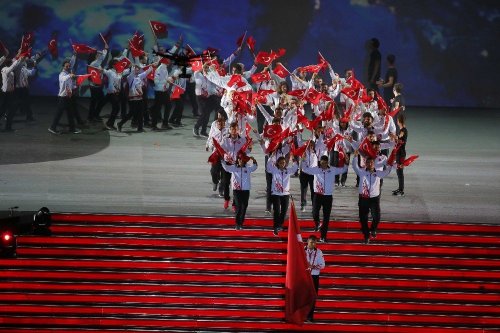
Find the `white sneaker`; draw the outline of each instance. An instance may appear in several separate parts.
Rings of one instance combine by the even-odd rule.
[[[301,212],[306,212],[306,209],[304,205],[302,208],[301,206]]]

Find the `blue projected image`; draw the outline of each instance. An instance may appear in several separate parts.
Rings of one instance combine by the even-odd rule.
[[[0,39],[13,54],[19,47],[22,34],[27,31],[35,32],[34,52],[44,50],[53,32],[58,31],[59,59],[53,60],[48,56],[40,63],[37,77],[32,81],[31,90],[32,95],[55,95],[57,91],[57,76],[61,68],[62,59],[71,55],[71,41],[86,44],[99,49],[104,46],[98,34],[110,31],[112,35],[110,46],[114,54],[118,54],[127,44],[128,40],[136,30],[143,33],[146,39],[146,51],[151,50],[154,41],[148,21],[153,20],[168,23],[170,37],[159,41],[169,48],[182,34],[183,40],[199,52],[209,46],[219,48],[222,57],[226,57],[236,49],[236,39],[246,31],[257,40],[256,51],[284,48],[288,51],[281,61],[290,69],[316,63],[319,50],[341,76],[346,68],[353,68],[360,81],[366,82],[367,40],[376,37],[381,41],[382,65],[382,78],[387,67],[385,59],[388,54],[396,54],[396,65],[408,105],[425,106],[500,107],[500,96],[495,92],[496,78],[500,76],[497,36],[500,29],[500,12],[495,1],[426,1],[364,0],[338,1],[315,0],[292,2],[283,0],[265,1],[260,0],[220,1],[129,1],[125,0],[83,1],[50,0],[46,1],[15,1],[3,6],[0,23]],[[238,60],[250,67],[253,61],[252,55],[246,49]],[[85,59],[80,59],[79,74],[85,71]]]

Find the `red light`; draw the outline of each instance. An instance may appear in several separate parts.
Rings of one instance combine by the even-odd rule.
[[[12,235],[8,233],[4,234],[3,237],[4,241],[9,241],[12,237]]]

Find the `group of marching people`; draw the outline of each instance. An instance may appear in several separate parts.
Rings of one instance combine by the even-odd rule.
[[[273,68],[272,61],[265,65],[261,73],[255,74],[257,63],[247,72],[241,63],[233,64],[230,74],[221,73],[219,64],[205,63],[202,69],[195,74],[198,82],[206,86],[215,86],[224,89],[217,118],[211,125],[206,144],[206,150],[212,153],[209,158],[213,187],[224,200],[224,209],[228,209],[231,200],[230,187],[233,191],[233,209],[236,215],[236,230],[242,229],[251,187],[251,175],[257,168],[256,160],[248,155],[260,146],[265,155],[265,170],[267,187],[266,213],[273,213],[273,232],[276,236],[282,228],[289,204],[291,178],[298,177],[300,181],[300,198],[301,210],[305,212],[309,196],[312,204],[312,213],[316,231],[320,231],[320,242],[326,242],[335,186],[346,187],[347,171],[353,154],[352,167],[356,174],[359,197],[359,216],[365,244],[376,237],[378,224],[380,220],[380,191],[383,180],[393,168],[397,169],[399,188],[393,191],[393,195],[404,195],[404,179],[403,168],[411,163],[417,156],[407,159],[405,147],[408,133],[406,129],[401,84],[394,84],[394,98],[389,106],[375,89],[367,89],[356,79],[352,70],[345,70],[345,77],[341,77],[321,55],[318,65],[300,67],[283,75],[283,65],[279,63]],[[329,70],[330,78],[327,84],[318,74],[321,69]],[[199,121],[193,129],[194,136],[199,136]],[[212,111],[201,107],[201,115]],[[372,222],[369,227],[368,217],[371,212]],[[251,127],[256,121],[258,129]],[[276,72],[275,67],[280,69],[280,76]],[[264,120],[261,126],[259,116]]]

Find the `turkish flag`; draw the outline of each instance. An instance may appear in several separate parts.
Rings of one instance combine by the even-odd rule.
[[[343,138],[343,136],[339,134],[336,134],[333,138],[326,140],[325,143],[327,147],[328,151],[332,150],[336,142],[342,140]]]
[[[384,109],[387,111],[385,112],[389,111],[389,109],[386,102],[385,101],[382,97],[378,92],[376,92],[377,100],[378,109],[380,110]]]
[[[212,164],[216,164],[220,158],[217,152],[218,151],[214,151],[209,157],[207,162]]]
[[[192,58],[190,61],[190,65],[193,72],[196,72],[202,70],[203,66],[203,63],[201,57],[196,57],[198,58]]]
[[[269,125],[265,125],[263,131],[263,137],[272,139],[273,138],[281,134],[282,132],[282,126],[279,124],[267,124]]]
[[[411,155],[411,156],[403,161],[402,162],[401,164],[405,166],[406,167],[412,164],[419,156],[420,155]]]
[[[359,152],[368,157],[374,158],[377,156],[377,152],[374,149],[372,143],[367,139],[369,138],[365,138],[360,145],[359,150]]]
[[[296,149],[295,144],[293,141],[290,148],[292,156],[300,157],[303,156],[311,140],[308,140],[306,143]]]
[[[240,103],[243,105],[251,105],[252,91],[243,91],[239,92],[235,91],[233,94],[232,99],[233,103]]]
[[[76,82],[77,86],[79,86],[86,80],[91,77],[91,74],[86,74],[82,75],[77,75]]]
[[[241,75],[237,74],[233,74],[227,84],[228,87],[232,87],[236,84],[237,84],[242,81],[242,79]]]
[[[139,57],[144,55],[145,53],[144,51],[140,49],[135,47],[132,43],[131,41],[129,44],[129,48],[131,52],[133,58],[134,57]]]
[[[297,219],[294,201],[291,199],[288,230],[287,253],[286,275],[285,286],[285,320],[290,323],[302,325],[315,302],[317,296],[316,292],[306,258],[303,241],[301,236],[300,227]]]
[[[53,59],[56,59],[58,56],[58,51],[57,38],[57,34],[55,33],[51,36],[53,37],[49,40],[47,48]]]
[[[171,99],[177,99],[181,98],[182,93],[183,94],[185,90],[179,86],[176,85],[171,94]]]
[[[95,84],[96,85],[102,85],[102,73],[100,69],[92,66],[87,66],[87,73],[91,75],[90,78],[91,82]]]
[[[16,56],[15,59],[16,60],[23,57],[28,58],[32,57],[31,56],[32,48],[28,48],[28,49]]]
[[[321,65],[323,69],[324,68],[328,67],[328,62],[318,50],[318,65]]]
[[[266,90],[262,89],[260,90],[259,90],[252,95],[252,100],[258,99],[257,100],[258,102],[262,104],[265,104],[267,101],[267,95],[268,95],[275,92],[274,90]]]
[[[211,138],[213,139],[213,143],[215,150],[219,156],[223,158],[224,157],[226,153],[224,149],[223,149],[218,141],[214,138]]]
[[[136,31],[129,42],[129,45],[131,45],[135,48],[139,50],[143,50],[144,48],[144,35],[138,35],[140,34]]]
[[[117,73],[121,73],[127,68],[131,65],[131,61],[126,57],[124,57],[114,64],[114,67]]]
[[[315,105],[317,105],[319,102],[323,95],[323,94],[311,87],[311,88],[308,89],[305,98],[306,100]]]
[[[167,38],[168,35],[167,24],[161,22],[155,21],[151,21],[150,19],[149,23],[153,33],[156,38],[159,39]]]
[[[275,74],[278,76],[283,79],[287,77],[290,73],[281,63],[277,63],[274,69],[273,70],[274,74]]]
[[[73,43],[72,46],[75,53],[80,54],[89,54],[96,53],[97,51],[96,49],[84,44]]]
[[[318,73],[321,70],[322,66],[323,65],[309,65],[301,68],[301,71],[306,72]]]
[[[323,113],[323,120],[327,121],[332,120],[333,120],[334,110],[334,103],[332,102],[330,102],[327,107],[325,111]]]
[[[251,76],[251,80],[255,83],[257,83],[270,80],[271,79],[270,74],[270,73],[266,71],[266,72],[257,73]]]
[[[31,46],[33,44],[34,36],[33,32],[27,32],[22,36],[21,45],[20,50],[21,48],[21,53],[23,53],[27,51]]]
[[[399,150],[401,146],[402,145],[398,142],[395,147],[392,151],[388,159],[387,160],[387,165],[393,165],[395,161],[396,155]]]
[[[306,94],[306,90],[304,89],[297,89],[299,90],[294,90],[287,92],[288,95],[297,97],[297,98],[301,99],[301,100],[305,98]]]
[[[281,57],[285,55],[286,53],[286,49],[282,48],[279,48],[277,52],[275,53],[273,54],[275,54],[274,59],[280,58]]]
[[[245,164],[248,160],[247,158],[245,161],[246,156],[246,152],[251,145],[253,144],[253,141],[250,137],[240,149],[237,154],[237,156],[243,155],[245,162]]]
[[[299,112],[297,112],[297,122],[303,124],[307,129],[311,130],[315,129],[311,126],[311,123],[309,119],[306,116]]]
[[[150,73],[148,74],[147,79],[152,80],[150,81],[154,81],[155,71],[156,69],[153,67]],[[143,66],[143,71],[145,72],[153,65],[149,65],[144,67]]]
[[[256,41],[253,36],[250,36],[248,37],[246,42],[248,47],[253,54],[255,50],[255,48]]]
[[[271,50],[271,53],[266,52],[264,51],[260,51],[255,58],[255,63],[257,64],[261,64],[265,66],[267,66],[275,59],[275,55]]]

